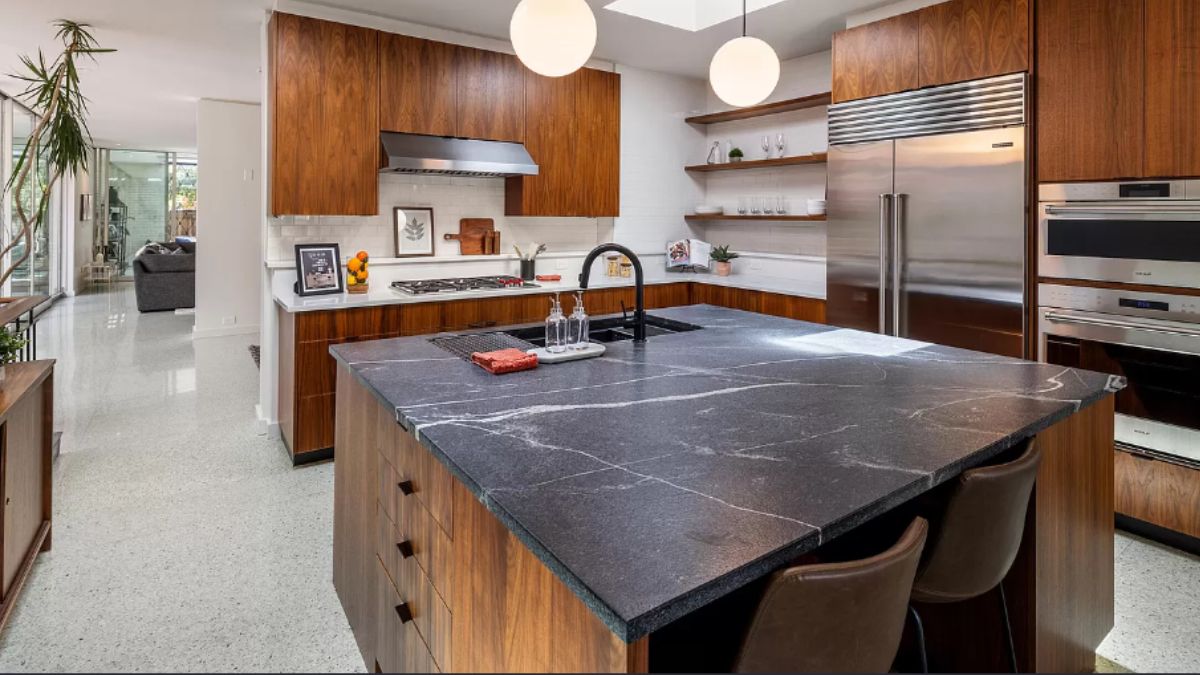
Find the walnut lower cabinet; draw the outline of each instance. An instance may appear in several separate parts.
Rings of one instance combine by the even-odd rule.
[[[627,645],[611,631],[410,434],[406,433],[381,404],[343,368],[338,370],[337,444],[354,450],[340,455],[335,472],[334,584],[370,672],[624,672],[631,669],[647,670],[645,641]]]
[[[9,364],[4,366],[4,378],[0,385],[0,508],[3,512],[0,538],[2,542],[0,592],[0,631],[11,615],[37,555],[50,549],[52,471],[53,401],[53,360]]]
[[[483,330],[495,327],[542,321],[548,311],[548,294],[528,294],[515,296],[290,313],[277,305],[279,370],[278,394],[281,435],[296,465],[325,460],[333,457],[336,366],[327,349],[334,344],[455,331]],[[648,285],[646,289],[646,307],[652,309],[703,303],[820,323],[825,322],[825,304],[822,300],[688,282]],[[591,316],[614,314],[634,307],[634,290],[630,287],[587,290],[585,302]],[[564,299],[566,312],[574,308],[570,297]]]

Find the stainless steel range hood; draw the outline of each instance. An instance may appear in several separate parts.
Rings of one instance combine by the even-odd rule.
[[[380,172],[436,174],[495,177],[538,175],[539,169],[522,143],[474,140],[401,133],[383,132],[381,136],[382,147],[387,156],[387,166]]]

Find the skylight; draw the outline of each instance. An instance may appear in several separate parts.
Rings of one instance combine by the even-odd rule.
[[[697,32],[740,16],[742,12],[742,0],[615,0],[605,6],[605,9],[685,30],[693,32]],[[749,14],[784,1],[785,0],[747,0],[747,10]]]

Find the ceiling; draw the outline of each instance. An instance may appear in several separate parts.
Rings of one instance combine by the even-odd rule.
[[[61,17],[93,24],[99,43],[119,51],[101,56],[81,73],[84,91],[91,101],[91,130],[99,146],[194,152],[196,103],[201,98],[260,102],[260,33],[263,13],[276,4],[273,0],[124,0],[115,3],[90,0],[4,0],[5,18],[0,23],[0,90],[13,94],[20,86],[6,75],[19,69],[18,55],[33,53],[40,47],[49,54],[57,54],[51,22]],[[597,15],[599,36],[595,58],[643,68],[703,78],[715,49],[741,31],[739,18],[694,33],[602,9],[612,0],[588,0]],[[831,34],[844,26],[847,15],[887,3],[880,0],[787,0],[750,14],[749,32],[770,42],[784,59],[829,49]],[[507,39],[509,17],[518,0],[322,0],[311,3],[498,39]]]

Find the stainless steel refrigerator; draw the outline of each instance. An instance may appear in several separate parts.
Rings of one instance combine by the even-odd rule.
[[[1026,220],[1025,77],[1021,74],[835,105],[830,110],[828,217],[827,315],[830,324],[952,346],[1019,357],[1024,353]]]

